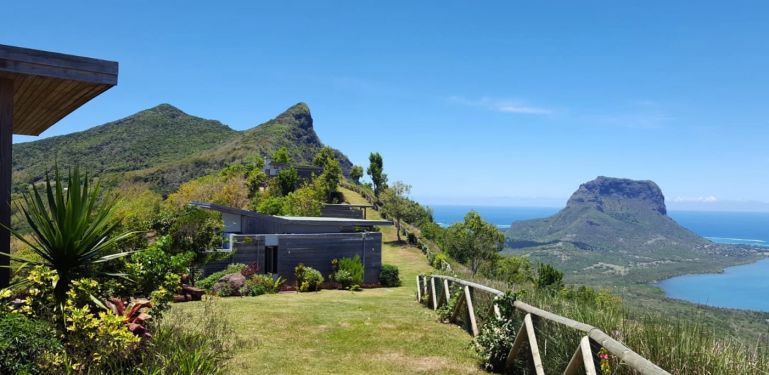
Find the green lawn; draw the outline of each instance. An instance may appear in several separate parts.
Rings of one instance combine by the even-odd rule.
[[[477,358],[470,347],[471,337],[458,326],[438,323],[436,313],[419,305],[415,297],[416,274],[431,271],[422,253],[416,248],[394,244],[395,228],[383,228],[383,262],[398,265],[404,285],[398,288],[367,289],[361,292],[326,290],[316,293],[284,294],[242,298],[234,297],[221,299],[217,302],[225,313],[221,319],[228,319],[244,343],[234,352],[227,369],[228,373],[330,374],[391,373],[480,373]],[[173,309],[193,311],[203,308],[199,302],[174,305]],[[353,203],[364,203],[361,196],[344,189],[345,196]],[[369,210],[369,218],[378,218],[378,212]]]

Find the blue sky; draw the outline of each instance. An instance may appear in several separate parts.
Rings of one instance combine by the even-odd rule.
[[[50,2],[26,1],[4,4],[0,34],[0,43],[116,60],[120,62],[120,84],[50,129],[43,136],[63,134],[91,127],[166,102],[197,116],[217,119],[236,129],[245,129],[265,121],[298,101],[308,102],[323,141],[344,151],[355,163],[365,164],[370,150],[382,153],[391,180],[403,180],[413,185],[412,196],[426,203],[561,205],[579,184],[600,175],[656,180],[671,205],[680,207],[763,209],[769,198],[769,125],[769,2],[617,2],[602,1],[526,2],[502,1],[466,2],[331,1],[229,2],[145,1],[116,2],[104,1]]]

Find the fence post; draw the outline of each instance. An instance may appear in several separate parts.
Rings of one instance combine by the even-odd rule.
[[[449,305],[451,297],[449,285],[449,283],[447,279],[443,279],[443,283],[444,289],[445,299],[446,305]]]
[[[422,299],[421,288],[421,275],[417,275],[416,277],[417,285],[416,283],[417,291],[417,299],[421,304]]]
[[[474,336],[478,336],[479,332],[477,325],[472,299],[469,286],[464,287],[465,300],[468,310],[469,318],[473,335]]]
[[[433,310],[437,310],[438,305],[438,301],[436,297],[435,277],[430,277],[430,283],[432,300]]]

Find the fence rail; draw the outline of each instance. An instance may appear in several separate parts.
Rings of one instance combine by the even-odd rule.
[[[512,347],[507,356],[506,367],[511,370],[525,343],[528,343],[530,360],[532,361],[534,373],[538,375],[544,375],[544,368],[537,341],[533,318],[549,321],[577,331],[583,334],[572,357],[563,373],[565,375],[576,375],[581,367],[587,375],[597,375],[598,354],[597,349],[603,348],[618,359],[622,363],[639,374],[648,375],[670,375],[669,373],[627,347],[596,327],[561,316],[535,307],[520,301],[514,301],[513,308],[525,315]],[[478,316],[473,300],[474,291],[480,291],[495,297],[505,294],[499,290],[483,285],[449,276],[439,275],[418,275],[417,280],[417,297],[420,302],[426,298],[428,306],[435,310],[448,303],[451,298],[456,297],[451,295],[451,284],[461,286],[456,293],[460,293],[450,318],[451,322],[455,322],[464,308],[468,317],[469,329],[475,337],[480,333],[477,322]],[[499,307],[492,301],[492,312],[497,318],[501,318]]]

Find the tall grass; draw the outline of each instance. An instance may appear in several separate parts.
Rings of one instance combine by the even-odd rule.
[[[680,316],[659,314],[627,309],[621,301],[596,303],[565,298],[561,293],[538,290],[529,286],[518,286],[519,299],[536,307],[597,327],[647,359],[673,374],[715,375],[720,374],[769,375],[769,349],[767,336],[752,344],[747,344],[735,337],[729,336],[724,328],[704,323],[695,316]],[[562,373],[578,346],[580,338],[585,334],[562,325],[541,319],[535,319],[535,329],[539,347],[546,373]],[[489,294],[481,291],[473,291],[473,302],[479,326],[491,319],[493,298]],[[635,374],[633,369],[611,357],[610,359],[612,374]],[[475,277],[473,281],[502,290],[508,289],[504,284],[497,281]],[[527,356],[522,353],[516,373],[530,373]],[[525,313],[517,312],[511,317],[516,327],[522,326]],[[459,316],[458,324],[467,328],[467,315]],[[469,275],[461,274],[456,276],[469,280]],[[439,300],[443,289],[439,287],[437,291]]]

